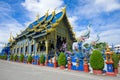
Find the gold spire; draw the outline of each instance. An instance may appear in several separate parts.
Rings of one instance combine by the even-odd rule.
[[[10,42],[12,42],[13,41],[12,37],[12,33],[10,33],[9,43]]]
[[[106,51],[109,52],[110,52],[110,49],[107,43],[106,47]]]
[[[38,20],[40,16],[39,15],[37,12],[36,19],[37,20]]]
[[[6,47],[7,46],[6,42],[3,47]]]
[[[46,16],[48,16],[49,8],[46,13]]]

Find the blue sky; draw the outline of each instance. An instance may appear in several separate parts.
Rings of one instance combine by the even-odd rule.
[[[10,32],[12,32],[15,37],[17,32],[19,34],[21,30],[23,30],[31,23],[35,20],[36,13],[37,14],[41,15],[40,16],[44,15],[47,11],[49,8],[49,13],[51,13],[57,7],[56,12],[60,11],[62,7],[67,6],[67,12],[68,18],[70,22],[73,27],[74,31],[75,32],[77,37],[78,37],[82,34],[89,24],[92,24],[91,29],[91,33],[90,38],[86,41],[89,42],[93,41],[98,33],[100,34],[100,41],[107,42],[110,44],[120,44],[120,4],[120,0],[0,0],[0,42],[7,42],[10,35]]]

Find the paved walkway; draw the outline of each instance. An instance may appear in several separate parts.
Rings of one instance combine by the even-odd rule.
[[[120,73],[116,76],[118,77],[114,77],[102,75],[95,75],[88,73],[77,71],[59,70],[61,69],[58,68],[56,69],[54,68],[42,66],[33,65],[29,64],[31,65],[20,63],[12,62],[8,61],[0,60],[0,80],[120,80]],[[119,68],[119,73],[120,71],[120,66]]]

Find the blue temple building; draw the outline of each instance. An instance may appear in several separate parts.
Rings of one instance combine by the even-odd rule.
[[[11,38],[9,44],[10,49],[10,53],[13,54],[18,53],[16,54],[20,54],[22,53],[26,55],[27,54],[29,54],[40,55],[41,53],[51,55],[61,50],[62,45],[65,44],[68,46],[71,46],[74,41],[76,41],[75,35],[69,22],[66,14],[66,8],[63,8],[60,12],[56,13],[54,10],[51,14],[48,14],[48,11],[46,14],[39,18],[38,15],[35,21],[33,23],[29,24],[29,26],[16,37],[12,39]]]

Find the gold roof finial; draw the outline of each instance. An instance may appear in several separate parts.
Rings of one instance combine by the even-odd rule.
[[[6,42],[3,47],[6,47],[7,46]]]
[[[66,9],[67,5],[66,3],[66,5],[61,9]]]
[[[15,34],[18,36],[18,33]]]
[[[57,7],[53,10],[52,14],[55,14],[55,9],[56,11]]]
[[[13,41],[12,36],[12,31],[10,34],[9,42],[12,42]]]
[[[107,43],[106,47],[106,51],[109,52],[110,52],[110,49]]]
[[[54,9],[54,12],[57,8],[57,7]]]
[[[46,13],[47,17],[48,16],[49,8]]]
[[[39,17],[39,13],[37,13],[36,18],[36,20],[38,20],[40,16]]]

